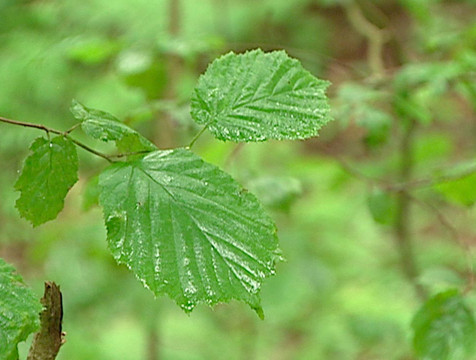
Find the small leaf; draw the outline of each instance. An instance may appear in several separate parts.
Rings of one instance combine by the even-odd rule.
[[[469,206],[467,207],[474,205],[476,202],[476,174],[472,174],[453,181],[435,185],[435,189],[446,197],[450,201],[456,203],[460,205]]]
[[[35,226],[39,225],[55,218],[63,208],[66,195],[70,188],[75,184],[78,179],[77,175],[78,169],[78,159],[75,145],[68,139],[62,136],[58,136],[50,140],[41,137],[36,139],[30,148],[33,153],[26,158],[22,171],[15,185],[15,189],[22,193],[16,203],[21,216],[28,220]]]
[[[103,208],[108,235],[109,247],[118,262],[126,264],[155,295],[167,294],[188,313],[199,303],[215,304],[236,299],[247,303],[260,314],[259,293],[262,281],[274,273],[274,266],[279,257],[275,224],[265,213],[256,198],[245,190],[228,175],[216,167],[205,162],[189,150],[177,149],[168,151],[156,151],[134,161],[115,163],[101,173],[99,182],[101,190],[100,203]]]
[[[221,140],[228,140],[240,142],[259,141],[270,139],[304,139],[317,135],[319,129],[330,120],[328,100],[324,92],[330,83],[316,78],[302,67],[298,61],[289,57],[284,51],[265,53],[259,49],[242,54],[230,53],[214,61],[200,78],[192,96],[191,114],[194,121],[207,126],[214,136]]]
[[[29,334],[35,331],[39,328],[39,314],[42,308],[40,302],[29,288],[23,282],[20,276],[15,273],[15,269],[0,258],[0,359],[5,360],[18,360],[17,344],[25,340]]]
[[[289,211],[292,204],[302,193],[302,185],[298,179],[290,177],[275,177],[268,176],[257,178],[247,184],[250,189],[259,199],[264,205],[277,210]]]
[[[149,151],[158,149],[155,145],[133,129],[121,122],[114,116],[106,112],[94,109],[88,108],[75,100],[72,101],[71,111],[74,117],[81,122],[81,127],[84,132],[92,138],[104,141],[115,141],[119,151],[124,152]]]
[[[474,340],[476,336],[476,326],[473,314],[464,303],[463,299],[457,290],[450,290],[438,294],[427,301],[415,316],[412,322],[412,327],[414,331],[413,343],[416,354],[424,359],[431,360],[448,360],[467,359],[469,355],[474,347]]]
[[[374,190],[368,197],[368,207],[371,214],[374,220],[378,223],[385,225],[392,224],[395,218],[396,210],[395,200],[389,193],[379,190]]]

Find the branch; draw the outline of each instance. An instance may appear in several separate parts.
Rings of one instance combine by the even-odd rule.
[[[464,170],[458,173],[442,175],[437,177],[422,179],[411,181],[394,184],[387,187],[387,190],[392,191],[402,191],[411,190],[430,187],[441,184],[462,179],[472,174],[476,173],[476,163]]]
[[[130,153],[124,153],[113,155],[109,155],[102,153],[71,137],[70,133],[80,125],[78,124],[74,125],[74,126],[65,132],[45,126],[46,125],[25,122],[14,120],[2,117],[0,117],[0,122],[2,122],[14,125],[31,128],[39,129],[44,131],[47,133],[51,133],[63,136],[73,142],[74,144],[83,149],[110,162],[115,162],[111,159],[120,158],[128,156],[142,154],[150,151],[141,151]],[[199,133],[201,134],[204,130]]]
[[[466,260],[466,266],[468,270],[467,284],[464,293],[471,291],[476,286],[476,279],[472,260],[473,254],[470,244],[463,239],[456,228],[437,207],[430,203],[423,201],[412,194],[411,191],[425,186],[433,186],[444,182],[457,180],[476,172],[476,165],[464,172],[459,174],[443,176],[433,179],[425,179],[411,182],[396,184],[389,184],[382,180],[371,177],[361,172],[348,163],[343,159],[337,156],[327,153],[331,156],[341,165],[342,169],[355,178],[369,185],[375,186],[383,190],[403,194],[415,203],[435,214],[438,219],[440,224],[446,229],[453,240],[462,249],[465,254]]]
[[[426,292],[422,285],[418,282],[419,272],[416,262],[410,229],[411,223],[411,199],[406,192],[401,192],[397,194],[397,208],[396,219],[394,227],[395,240],[396,246],[400,255],[400,259],[403,271],[408,280],[413,286],[417,295],[421,300],[425,300],[427,296]],[[405,128],[401,139],[400,148],[400,163],[399,176],[401,181],[405,182],[411,177],[414,167],[413,147],[414,143],[415,122],[411,120]]]
[[[44,295],[41,301],[44,307],[43,311],[40,315],[41,326],[40,331],[35,334],[27,359],[28,360],[55,360],[61,346],[65,342],[62,330],[63,307],[62,302],[62,295],[58,286],[53,282],[45,282],[45,290]]]
[[[466,258],[466,265],[468,273],[467,284],[464,293],[468,293],[470,291],[474,288],[476,279],[475,278],[474,269],[472,259],[472,250],[470,244],[461,237],[457,229],[444,215],[437,207],[430,203],[421,200],[407,193],[411,200],[420,205],[421,207],[426,208],[435,214],[439,221],[442,226],[446,228],[452,239],[460,246],[464,253]]]
[[[0,117],[0,121],[2,122],[20,126],[34,128],[42,130],[47,132],[48,133],[54,133],[60,135],[64,135],[64,133],[58,130],[53,129],[40,124],[38,124],[23,122],[15,120],[8,119],[3,117]]]
[[[380,76],[384,74],[385,70],[382,54],[383,46],[387,39],[387,31],[379,29],[379,28],[367,20],[356,2],[351,2],[344,6],[348,19],[357,32],[367,38],[368,42],[368,54],[367,54],[369,66],[372,72],[376,76]]]
[[[198,139],[205,131],[208,127],[211,122],[209,122],[197,133],[191,141],[189,145],[186,147],[189,149],[193,148],[192,147]]]

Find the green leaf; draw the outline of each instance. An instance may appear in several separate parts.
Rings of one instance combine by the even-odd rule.
[[[259,141],[270,139],[304,139],[317,135],[319,129],[330,120],[328,100],[324,92],[330,83],[316,78],[302,67],[298,61],[289,57],[284,51],[265,53],[259,49],[242,54],[229,53],[214,61],[200,78],[192,96],[191,114],[194,121],[207,126],[214,136],[221,140],[228,140],[240,142]]]
[[[100,203],[103,208],[108,235],[109,247],[118,262],[126,264],[155,295],[168,294],[185,312],[190,312],[199,303],[215,304],[236,299],[247,303],[260,314],[259,291],[263,280],[274,273],[275,262],[279,259],[276,229],[273,222],[265,213],[256,198],[245,190],[227,174],[186,149],[177,149],[165,151],[156,151],[134,161],[115,163],[101,173],[99,182],[101,190]]]
[[[474,348],[474,340],[476,336],[476,324],[472,313],[464,303],[463,299],[457,290],[450,290],[438,294],[427,301],[415,316],[412,322],[412,327],[414,331],[413,343],[416,354],[424,359],[431,360],[446,360],[467,359],[469,355]]]
[[[84,132],[92,138],[104,141],[115,141],[119,151],[124,152],[151,151],[158,149],[155,145],[133,129],[121,122],[114,116],[104,111],[88,108],[75,100],[72,101],[71,111],[74,117],[81,122],[81,127]]]
[[[259,199],[264,205],[278,210],[289,211],[292,204],[302,193],[302,187],[301,183],[298,179],[290,177],[275,177],[268,176],[266,177],[261,177],[249,182],[248,185],[250,189]]]
[[[75,184],[78,179],[77,175],[78,169],[78,159],[75,146],[68,138],[61,136],[48,140],[41,137],[36,139],[30,147],[32,154],[26,158],[22,171],[15,185],[15,189],[22,193],[16,203],[16,206],[19,211],[21,216],[28,220],[35,226],[39,225],[55,218],[63,208],[64,204],[64,199],[70,188]]]
[[[396,211],[396,203],[395,199],[390,193],[379,190],[375,190],[370,193],[367,200],[369,210],[374,220],[378,223],[385,225],[388,225],[394,222]]]
[[[23,282],[22,278],[15,273],[15,269],[0,258],[0,360],[18,360],[17,344],[25,340],[29,334],[35,331],[39,328],[39,314],[42,309],[40,302],[33,293]]]
[[[443,194],[449,201],[456,203],[460,205],[469,206],[467,207],[474,205],[476,202],[476,174],[472,174],[453,181],[435,185],[435,189],[439,192]]]

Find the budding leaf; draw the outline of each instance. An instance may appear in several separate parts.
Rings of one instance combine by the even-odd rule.
[[[15,185],[15,189],[20,191],[21,195],[16,202],[16,206],[19,211],[21,216],[28,220],[35,226],[39,225],[55,218],[63,208],[66,195],[70,188],[75,184],[78,179],[77,175],[78,169],[78,159],[75,145],[68,139],[62,136],[58,136],[50,140],[41,137],[36,139],[30,147],[32,154],[26,158],[22,171]]]
[[[302,67],[298,60],[292,59],[283,51],[265,53],[260,49],[241,54],[229,53],[214,61],[200,78],[192,96],[191,115],[195,122],[207,126],[214,136],[221,140],[229,140],[238,142],[261,141],[269,139],[304,139],[317,135],[319,129],[330,120],[328,100],[325,91],[330,82],[318,79]]]
[[[128,152],[149,151],[157,149],[155,145],[136,131],[120,121],[112,115],[103,111],[89,108],[74,100],[73,101],[70,110],[75,118],[80,121],[82,130],[89,136],[95,139],[106,141],[115,141],[119,151]]]
[[[417,313],[412,322],[414,333],[413,343],[416,354],[423,359],[432,360],[463,360],[469,358],[467,357],[474,348],[474,340],[476,336],[476,326],[474,317],[472,313],[464,303],[462,296],[454,289],[438,294],[427,301]]]
[[[15,273],[15,269],[0,258],[0,360],[18,360],[17,344],[25,340],[29,334],[37,330],[39,326],[39,314],[42,308],[40,303],[33,293],[23,282],[20,276]]]
[[[263,280],[274,273],[274,266],[279,257],[275,224],[266,214],[255,197],[244,189],[227,174],[185,148],[165,151],[156,151],[133,161],[115,163],[100,174],[100,203],[103,208],[107,228],[109,247],[118,262],[126,264],[144,284],[156,295],[167,294],[186,312],[190,312],[199,302],[211,305],[236,299],[247,303],[261,315],[259,292]]]

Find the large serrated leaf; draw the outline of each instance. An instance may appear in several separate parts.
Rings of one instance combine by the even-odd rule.
[[[114,116],[104,111],[88,108],[74,99],[71,106],[71,111],[74,117],[81,122],[81,127],[84,132],[92,138],[104,141],[115,141],[118,149],[125,152],[147,151],[156,150],[157,148],[154,144],[133,129],[121,122]]]
[[[284,51],[265,53],[259,49],[242,54],[230,53],[214,61],[200,78],[192,96],[191,111],[192,118],[199,124],[206,125],[217,139],[241,142],[262,141],[269,139],[304,139],[317,135],[319,129],[330,120],[328,102],[325,91],[330,82],[317,79],[302,67],[298,61],[289,57]]]
[[[20,276],[15,273],[15,269],[0,258],[0,360],[18,360],[17,344],[25,340],[29,334],[37,330],[39,326],[39,313],[42,308],[40,302],[33,293],[23,282]]]
[[[15,189],[22,193],[16,203],[21,216],[28,220],[35,226],[39,225],[55,218],[63,208],[64,204],[64,198],[71,187],[75,184],[78,179],[77,175],[78,169],[78,159],[75,146],[68,138],[61,136],[48,140],[41,137],[36,139],[30,147],[32,154],[26,158],[22,171],[15,185]]]
[[[413,341],[415,352],[424,359],[431,360],[465,360],[472,350],[474,350],[474,340],[476,337],[476,326],[473,314],[464,303],[463,299],[457,290],[451,290],[438,294],[427,301],[414,317],[412,324],[414,335]]]
[[[155,151],[142,158],[133,161],[113,164],[100,175],[100,203],[103,208],[108,235],[109,247],[118,262],[126,264],[155,295],[167,294],[188,313],[199,303],[206,303],[210,305],[235,299],[244,301],[260,313],[259,299],[258,295],[263,279],[273,274],[275,263],[279,256],[275,224],[265,213],[256,198],[245,190],[227,174],[186,149],[177,149],[166,151]]]

